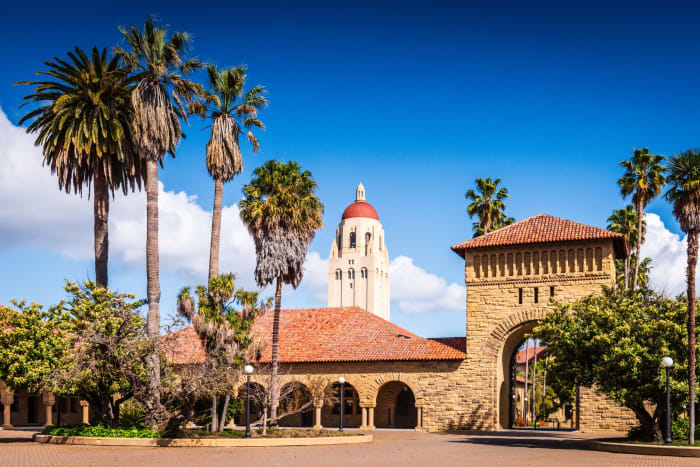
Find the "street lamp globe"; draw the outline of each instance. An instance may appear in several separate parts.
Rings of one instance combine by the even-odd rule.
[[[666,368],[670,368],[672,367],[674,362],[673,362],[672,358],[668,357],[664,357],[662,360],[662,365]]]
[[[345,382],[345,378],[341,376],[341,377],[338,378],[339,385],[340,384],[344,384]]]
[[[250,365],[246,365],[244,368],[245,373],[249,375],[253,373],[253,367]]]

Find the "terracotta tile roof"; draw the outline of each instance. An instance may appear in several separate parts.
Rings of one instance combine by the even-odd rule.
[[[524,349],[518,352],[516,359],[516,363],[520,364],[524,364],[526,361],[526,351],[529,358],[529,361],[533,361],[535,354],[535,347],[531,347],[528,349]],[[538,360],[546,356],[546,347],[537,347],[537,356]]]
[[[204,349],[199,338],[194,330],[192,326],[173,332],[165,336],[163,346],[166,356],[173,364],[180,365],[196,363],[204,360],[205,356]]]
[[[287,363],[373,361],[418,360],[462,360],[465,356],[464,352],[435,340],[422,338],[357,307],[338,308],[292,309],[281,310],[280,323],[280,362]],[[186,328],[173,340],[175,348],[170,354],[175,363],[187,363],[201,361],[203,354],[199,341],[192,328]],[[255,319],[252,330],[254,339],[264,339],[266,345],[261,358],[261,362],[269,362],[271,357],[272,325],[274,312],[271,310]]]
[[[436,341],[442,344],[455,349],[461,352],[466,353],[466,337],[441,337],[439,338],[430,338],[428,339]]]
[[[544,214],[539,214],[513,224],[450,247],[463,258],[467,249],[481,248],[568,241],[602,239],[613,239],[617,258],[624,258],[627,254],[627,246],[623,235],[599,228]]]

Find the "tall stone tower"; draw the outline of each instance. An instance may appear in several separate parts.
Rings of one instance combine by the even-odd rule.
[[[389,258],[385,243],[384,232],[376,211],[366,200],[364,187],[361,182],[357,187],[355,201],[346,208],[336,232],[336,237],[331,246],[329,262],[328,299],[328,307],[357,306],[386,320],[390,320],[390,281]]]

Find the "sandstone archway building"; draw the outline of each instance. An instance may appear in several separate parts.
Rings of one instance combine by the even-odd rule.
[[[453,246],[452,250],[463,258],[467,290],[466,329],[458,337],[426,339],[396,326],[388,320],[389,286],[388,256],[382,228],[375,210],[361,204],[352,216],[343,216],[329,261],[329,303],[340,305],[326,308],[282,310],[280,330],[281,387],[292,382],[306,391],[319,377],[332,384],[342,375],[347,382],[345,424],[368,429],[385,426],[412,427],[419,430],[475,429],[490,430],[509,427],[511,383],[508,376],[510,358],[525,334],[551,309],[549,297],[568,302],[599,291],[602,285],[613,286],[615,278],[615,259],[625,257],[627,250],[623,237],[602,229],[543,214],[537,215],[477,238]],[[623,431],[636,423],[631,411],[621,408],[589,388],[579,388],[575,427],[587,431]],[[367,283],[371,278],[370,266],[377,270],[379,261],[383,261],[385,277],[374,282],[371,288],[386,287],[384,301],[369,300],[370,288],[357,288],[358,267],[352,289],[362,292],[351,295],[352,301],[332,286],[337,268],[343,272],[342,288],[350,266],[368,267]],[[202,359],[202,350],[194,330],[188,328],[178,332],[171,358],[178,364],[194,363]],[[313,400],[313,413],[288,422],[316,426],[338,426],[338,405]],[[253,326],[254,338],[272,342],[272,312],[258,317]],[[19,398],[0,386],[3,404],[11,404]],[[355,203],[364,203],[364,187],[359,185]],[[254,375],[255,383],[266,385],[269,380],[263,375]],[[270,362],[270,345],[261,357],[261,363]],[[355,232],[355,249],[350,251],[350,232]],[[366,232],[372,233],[369,243],[359,241]],[[5,423],[9,424],[12,412],[7,405]],[[52,396],[46,396],[46,407],[54,406]]]

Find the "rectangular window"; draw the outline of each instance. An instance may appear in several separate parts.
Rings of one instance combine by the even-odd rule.
[[[550,286],[550,297],[554,297],[555,293],[555,286]]]
[[[538,303],[538,295],[539,290],[538,287],[535,287],[534,290],[534,303]]]
[[[518,293],[518,303],[521,304],[523,303],[523,289],[521,288],[519,288]]]

